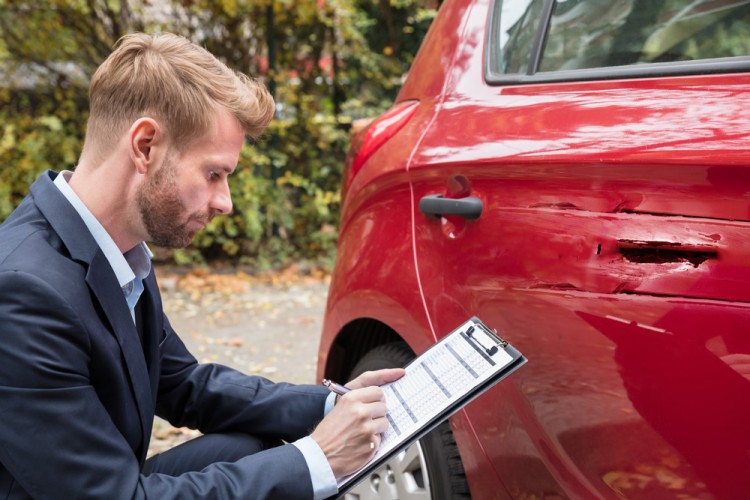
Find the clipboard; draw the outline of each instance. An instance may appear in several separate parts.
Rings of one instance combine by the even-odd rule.
[[[389,422],[389,428],[383,436],[381,445],[373,459],[354,473],[338,481],[339,492],[335,498],[341,498],[356,485],[399,452],[432,430],[470,402],[525,364],[527,360],[522,354],[476,317],[472,317],[413,360],[405,367],[406,373],[401,379],[383,386],[389,411],[386,417]]]

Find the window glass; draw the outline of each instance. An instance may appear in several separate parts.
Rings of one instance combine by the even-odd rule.
[[[750,55],[750,0],[611,0],[560,0],[555,3],[539,71],[551,71],[619,66],[644,63],[671,62]]]
[[[529,66],[545,0],[508,0],[504,1],[498,0],[499,21],[496,25],[494,40],[498,44],[496,52],[497,58],[495,65],[496,70],[505,74],[527,74]]]

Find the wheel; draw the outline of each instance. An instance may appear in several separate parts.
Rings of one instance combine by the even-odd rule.
[[[469,499],[470,496],[465,474],[456,443],[447,420],[425,436],[408,447],[371,474],[344,496],[346,500],[390,499],[395,500],[427,499],[438,500]],[[365,371],[404,366],[415,356],[406,343],[396,342],[380,346],[370,351],[356,364],[350,378],[354,378]]]

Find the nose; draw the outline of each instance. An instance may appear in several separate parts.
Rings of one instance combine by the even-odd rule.
[[[227,179],[220,183],[213,195],[211,201],[211,208],[220,214],[225,215],[231,213],[233,206],[231,198],[231,194]]]

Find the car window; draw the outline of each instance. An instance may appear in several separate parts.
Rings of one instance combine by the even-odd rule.
[[[625,66],[637,64],[680,62],[750,55],[750,0],[558,0],[553,2],[546,38],[535,72],[548,72]],[[498,0],[491,39],[497,59],[493,65],[493,71],[505,74],[527,73],[527,68],[533,56],[533,48],[545,7],[546,0]]]
[[[499,1],[500,17],[500,28],[496,38],[499,45],[497,52],[498,58],[497,63],[500,68],[503,74],[526,74],[529,69],[529,65],[532,58],[545,0],[521,0],[519,1]]]

